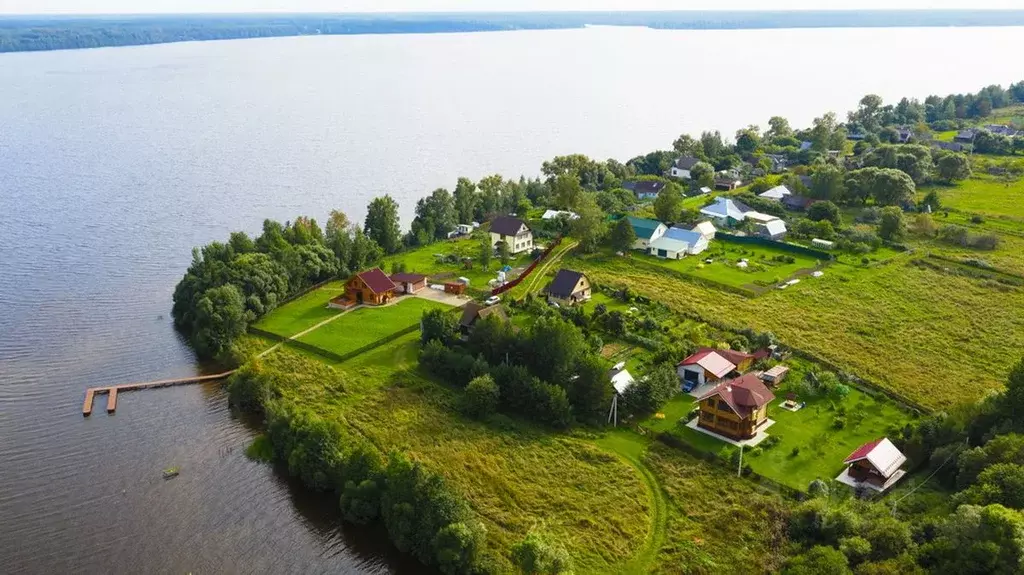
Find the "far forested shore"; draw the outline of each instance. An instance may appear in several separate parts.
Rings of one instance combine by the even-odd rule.
[[[469,32],[582,28],[588,25],[643,26],[652,28],[701,30],[727,29],[838,28],[988,26],[1024,26],[1024,10],[935,10],[835,11],[682,11],[636,12],[399,13],[186,15],[0,16],[0,53],[159,44],[175,42],[322,35],[458,33]]]

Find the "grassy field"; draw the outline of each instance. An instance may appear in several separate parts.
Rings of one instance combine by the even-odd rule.
[[[784,343],[804,350],[925,405],[940,408],[961,401],[978,399],[989,390],[999,388],[1015,356],[1005,350],[1024,348],[1024,314],[1013,312],[1024,308],[1024,291],[909,265],[909,255],[887,263],[864,268],[834,264],[824,276],[783,291],[773,290],[753,300],[652,272],[623,260],[574,258],[572,265],[588,273],[592,280],[609,285],[625,284],[682,312],[696,315],[734,329],[750,328],[773,331]]]
[[[777,495],[761,492],[758,487],[686,454],[656,443],[646,451],[643,461],[659,480],[668,499],[668,521],[667,530],[670,535],[660,549],[651,572],[668,574],[745,573],[775,572],[780,568],[784,555],[786,510],[784,501]]]
[[[285,337],[290,337],[331,317],[337,315],[340,311],[326,307],[329,300],[344,293],[344,283],[339,281],[330,283],[276,309],[256,323],[254,327]]]
[[[343,316],[301,337],[299,341],[342,355],[360,348],[418,323],[425,310],[451,307],[440,303],[415,297],[404,297],[395,304],[381,307],[363,307],[347,313]]]
[[[959,211],[984,215],[1010,217],[1018,220],[1024,225],[1024,180],[1019,180],[1008,185],[994,177],[985,175],[972,177],[953,186],[923,186],[918,190],[921,196],[933,189],[937,191],[943,206]]]
[[[360,433],[383,450],[399,449],[445,475],[467,498],[487,528],[489,546],[504,554],[533,528],[549,535],[564,544],[574,559],[577,573],[618,573],[645,544],[649,532],[652,501],[642,479],[629,464],[585,438],[557,435],[498,415],[484,424],[458,416],[455,393],[412,372],[418,347],[417,334],[411,334],[349,361],[335,371],[286,350],[265,357],[266,364],[295,374],[293,386],[282,390],[283,400],[306,405],[326,417]]]

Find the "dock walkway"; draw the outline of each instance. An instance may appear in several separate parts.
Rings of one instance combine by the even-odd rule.
[[[117,399],[119,392],[192,384],[223,379],[233,374],[235,370],[231,370],[222,373],[184,378],[159,380],[155,381],[125,384],[113,386],[87,388],[83,408],[83,416],[91,416],[95,395],[108,394],[107,413],[114,413],[116,409]]]

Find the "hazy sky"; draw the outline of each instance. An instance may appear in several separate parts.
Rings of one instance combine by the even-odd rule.
[[[689,0],[387,0],[0,0],[0,13],[40,14],[45,13],[149,13],[204,12],[208,13],[270,11],[300,12],[393,11],[415,11],[612,10],[758,9],[944,9],[1024,8],[1024,0]]]

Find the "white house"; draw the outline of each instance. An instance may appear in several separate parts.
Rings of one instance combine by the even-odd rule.
[[[542,220],[552,220],[557,218],[563,216],[571,220],[574,220],[579,218],[578,214],[570,211],[558,210],[552,210],[548,209],[550,210],[546,210],[542,216]]]
[[[759,194],[759,197],[772,200],[780,201],[785,197],[793,194],[785,185],[779,185]]]
[[[702,160],[689,156],[684,156],[677,159],[674,163],[670,171],[670,175],[675,178],[686,179],[691,179],[691,168]]]
[[[692,230],[701,234],[705,238],[710,241],[715,238],[716,230],[715,226],[709,221],[705,221],[697,224]]]
[[[672,227],[668,229],[662,237],[650,243],[649,250],[650,254],[658,257],[670,259],[680,259],[686,255],[696,255],[707,249],[709,241],[699,232]]]
[[[729,225],[744,220],[747,212],[752,212],[753,210],[741,202],[724,197],[717,197],[713,203],[700,210],[700,213],[716,221]]]
[[[657,220],[631,217],[627,218],[632,227],[637,238],[633,245],[633,249],[648,251],[651,243],[656,240],[662,237],[669,228]]]
[[[521,219],[510,216],[503,216],[495,219],[491,222],[490,233],[492,247],[501,242],[505,242],[511,254],[517,254],[533,250],[533,239],[531,230]]]
[[[455,227],[457,232],[462,235],[467,235],[471,234],[474,230],[473,226],[469,224],[459,224]]]
[[[761,237],[768,239],[777,241],[783,239],[787,233],[785,222],[779,219],[775,219],[770,221],[762,223],[758,223],[756,234]]]

